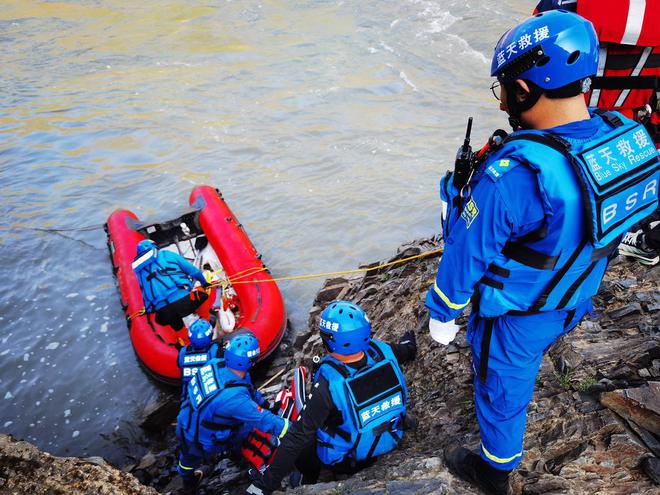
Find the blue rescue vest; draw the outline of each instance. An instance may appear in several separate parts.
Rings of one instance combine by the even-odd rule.
[[[357,462],[372,458],[394,450],[403,436],[403,422],[406,411],[407,391],[403,374],[389,345],[373,339],[367,352],[367,365],[359,371],[327,355],[322,361],[315,377],[315,383],[321,375],[327,380],[331,396],[334,404],[341,414],[343,421],[340,425],[325,425],[317,431],[317,452],[320,460],[327,465],[335,464],[348,458]]]
[[[168,259],[164,252],[157,251],[156,255],[140,262],[140,255],[133,264],[133,269],[138,279],[147,312],[154,312],[183,297],[191,290],[192,285],[189,278],[173,260]]]
[[[194,348],[190,345],[183,347],[179,352],[178,361],[179,369],[180,367],[184,391],[188,383],[199,369],[201,367],[211,360],[217,357],[219,347],[217,343],[212,343],[208,349],[204,349]]]
[[[498,180],[516,166],[523,164],[536,172],[545,214],[544,224],[541,229],[517,239],[510,239],[477,286],[475,299],[479,316],[496,317],[506,313],[523,314],[562,309],[569,310],[596,294],[608,263],[608,257],[615,252],[623,234],[633,225],[651,214],[657,206],[659,169],[658,152],[644,127],[613,112],[597,112],[607,124],[588,142],[571,142],[568,138],[544,131],[522,131],[511,134],[500,149],[488,158],[476,180]]]
[[[216,409],[208,406],[222,393],[225,400],[229,399],[229,394],[245,393],[240,390],[247,389],[253,400],[256,396],[248,373],[242,380],[224,366],[224,360],[214,359],[207,364],[199,368],[188,384],[178,417],[178,423],[186,440],[198,444],[208,453],[217,453],[230,450],[236,438],[247,434],[252,429],[252,425],[245,425],[232,417],[218,415]]]

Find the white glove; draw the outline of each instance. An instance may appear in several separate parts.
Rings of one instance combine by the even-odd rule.
[[[432,339],[441,344],[447,345],[454,340],[460,328],[455,322],[455,320],[444,323],[438,320],[431,318],[429,322],[429,329]]]

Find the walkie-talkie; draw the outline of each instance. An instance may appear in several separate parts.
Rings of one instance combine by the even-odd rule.
[[[469,116],[464,143],[457,151],[455,163],[453,183],[459,190],[466,186],[471,177],[474,160],[474,155],[470,143],[470,138],[473,118]]]

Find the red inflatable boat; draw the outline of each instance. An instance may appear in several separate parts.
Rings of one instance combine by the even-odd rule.
[[[225,287],[224,298],[235,317],[237,327],[249,328],[261,342],[261,360],[277,348],[286,326],[285,310],[280,292],[245,232],[223,200],[218,191],[208,186],[200,186],[193,189],[189,201],[192,211],[174,220],[159,224],[143,225],[131,211],[117,210],[111,214],[105,227],[108,237],[108,244],[132,343],[141,364],[157,379],[172,384],[180,383],[180,373],[177,362],[179,349],[189,342],[185,328],[177,332],[170,327],[157,324],[152,314],[139,314],[144,306],[139,284],[132,268],[138,242],[148,238],[155,241],[159,248],[177,252],[199,267],[239,283]],[[202,316],[208,317],[210,307],[216,296],[212,294],[198,312]]]

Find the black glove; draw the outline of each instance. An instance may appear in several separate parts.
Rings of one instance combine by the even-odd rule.
[[[274,414],[278,414],[281,408],[282,403],[280,402],[282,401],[277,401],[269,407],[269,410]]]
[[[411,360],[415,357],[417,353],[417,346],[415,333],[411,329],[403,335],[399,341],[399,344],[407,346],[411,353]]]
[[[273,491],[267,488],[263,480],[263,476],[257,469],[252,468],[248,470],[248,475],[251,481],[251,483],[248,487],[245,492],[246,495],[271,495]]]

